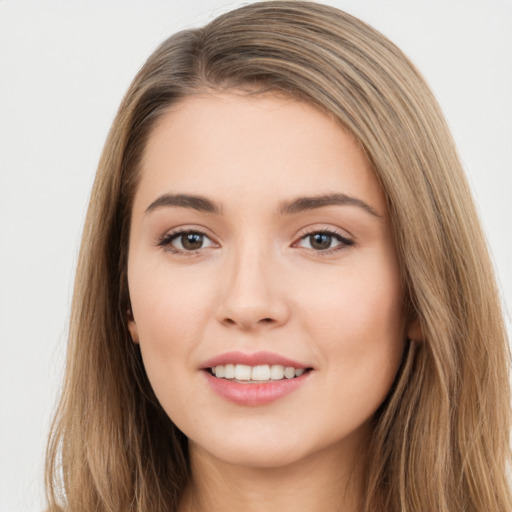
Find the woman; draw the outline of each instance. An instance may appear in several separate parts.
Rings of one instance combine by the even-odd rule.
[[[88,211],[76,281],[65,387],[48,450],[49,510],[194,511],[198,510],[509,511],[511,503],[507,478],[509,422],[508,357],[506,337],[491,266],[467,186],[452,141],[435,100],[420,75],[395,46],[367,25],[333,8],[305,2],[276,1],[253,4],[221,16],[202,29],[181,32],[162,43],[135,78],[116,117],[101,160]],[[62,463],[63,505],[55,484]]]

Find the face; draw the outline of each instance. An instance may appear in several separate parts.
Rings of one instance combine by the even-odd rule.
[[[129,324],[134,343],[139,343],[148,377],[164,410],[190,440],[191,452],[199,452],[226,463],[263,467],[282,466],[324,453],[347,453],[365,442],[371,417],[387,395],[396,374],[407,333],[402,311],[399,270],[384,198],[372,168],[355,140],[326,115],[306,104],[275,95],[245,96],[236,92],[195,96],[181,101],[163,116],[149,138],[141,168],[141,179],[134,200],[129,249],[128,278],[133,317]]]

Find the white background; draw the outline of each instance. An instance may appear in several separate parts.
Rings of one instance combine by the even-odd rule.
[[[101,148],[118,105],[133,76],[158,43],[178,29],[202,25],[220,13],[247,2],[207,0],[178,0],[134,2],[92,1],[30,2],[0,0],[0,512],[29,512],[43,509],[42,470],[44,449],[50,418],[62,375],[72,281],[84,213]],[[488,236],[508,312],[512,303],[512,75],[512,0],[421,1],[417,0],[333,0],[326,2],[352,13],[379,29],[401,47],[425,75],[443,107],[467,171]]]

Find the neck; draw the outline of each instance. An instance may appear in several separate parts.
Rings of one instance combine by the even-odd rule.
[[[266,512],[270,510],[308,510],[308,512],[359,512],[362,500],[362,478],[365,465],[365,458],[359,450],[350,457],[331,446],[322,453],[316,453],[301,460],[285,466],[267,468],[233,465],[217,459],[190,443],[192,481],[186,490],[180,508],[180,512],[233,512],[243,510],[247,512]]]

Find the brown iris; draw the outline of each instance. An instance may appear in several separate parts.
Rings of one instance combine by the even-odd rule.
[[[181,235],[181,241],[182,245],[185,250],[190,250],[190,251],[199,249],[202,247],[204,240],[204,236],[200,233],[188,233]]]
[[[316,233],[309,236],[310,244],[313,249],[321,250],[325,250],[331,247],[332,240],[332,236],[328,234],[322,233]]]

